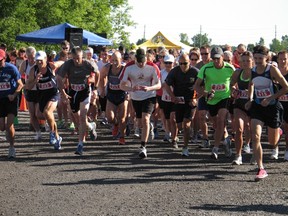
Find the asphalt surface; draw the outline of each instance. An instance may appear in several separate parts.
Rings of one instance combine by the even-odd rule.
[[[77,136],[68,131],[60,129],[60,134],[63,138],[62,151],[55,151],[52,146],[48,144],[49,132],[43,133],[43,139],[37,142],[33,140],[34,133],[29,131],[29,120],[27,112],[19,112],[19,123],[16,127],[16,144],[17,158],[13,160],[7,160],[8,145],[3,139],[5,134],[0,132],[0,164],[1,168],[0,181],[0,215],[48,215],[66,216],[74,215],[195,215],[288,215],[288,162],[283,162],[284,146],[283,139],[280,145],[280,151],[279,160],[273,161],[269,158],[271,150],[265,141],[265,133],[263,138],[264,158],[265,167],[269,175],[265,180],[258,182],[253,181],[257,171],[256,166],[249,163],[252,154],[243,154],[243,165],[239,166],[231,165],[233,158],[227,159],[222,151],[217,162],[210,158],[211,149],[199,149],[197,144],[190,143],[190,157],[181,156],[182,139],[180,134],[179,149],[173,149],[170,144],[164,142],[160,139],[153,140],[147,147],[148,157],[142,160],[138,158],[138,149],[140,141],[131,135],[126,140],[126,145],[118,145],[117,140],[112,139],[110,127],[97,124],[98,137],[96,141],[88,141],[85,146],[83,156],[74,155],[77,143]],[[159,134],[163,137],[163,131]]]

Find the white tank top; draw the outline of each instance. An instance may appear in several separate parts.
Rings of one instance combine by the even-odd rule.
[[[28,79],[29,75],[29,73],[31,69],[35,64],[30,65],[28,61],[27,66],[27,67],[25,71],[25,83]],[[31,90],[37,90],[36,86],[35,84]]]

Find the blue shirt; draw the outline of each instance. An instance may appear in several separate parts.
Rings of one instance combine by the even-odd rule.
[[[13,94],[14,94],[16,89],[17,89],[18,84],[17,82],[21,77],[20,73],[17,68],[17,67],[12,64],[6,62],[4,67],[0,68],[0,98],[8,97],[8,95]]]

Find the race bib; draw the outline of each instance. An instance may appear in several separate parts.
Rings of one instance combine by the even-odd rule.
[[[41,90],[45,90],[53,88],[53,85],[51,81],[43,83],[38,83],[38,88]]]
[[[112,90],[121,90],[120,87],[120,85],[118,84],[116,85],[109,83],[109,88]]]
[[[256,97],[261,99],[262,98],[266,98],[271,96],[271,94],[272,94],[270,89],[268,88],[264,88],[266,89],[259,89],[261,90],[257,89],[255,91]]]
[[[0,89],[1,91],[10,90],[11,88],[11,86],[10,82],[1,82],[0,85]]]
[[[212,84],[211,87],[211,89],[215,91],[215,92],[218,91],[225,91],[226,89],[226,88],[225,84]]]
[[[75,91],[81,91],[85,89],[85,84],[71,84],[71,89]]]
[[[287,102],[288,100],[288,95],[283,95],[279,97],[279,101]]]
[[[184,97],[175,97],[179,100],[178,104],[185,104],[185,102]]]
[[[167,102],[171,102],[171,98],[170,95],[166,94],[164,95],[162,95],[162,100]]]
[[[248,90],[239,90],[239,98],[242,99],[248,99]]]

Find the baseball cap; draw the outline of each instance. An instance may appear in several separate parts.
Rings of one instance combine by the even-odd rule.
[[[174,62],[175,60],[174,56],[170,54],[168,56],[167,54],[164,58],[164,62]]]
[[[144,49],[140,48],[139,47],[136,51],[136,55],[135,55],[137,62],[142,63],[146,61],[146,53]]]
[[[45,52],[43,51],[38,51],[35,56],[35,60],[45,60],[43,59],[47,58],[47,56]]]
[[[223,51],[221,47],[213,47],[211,51],[211,56],[212,60],[214,58],[221,58],[219,57],[223,56]]]
[[[4,50],[0,49],[0,60],[1,60],[6,57],[6,54]]]

